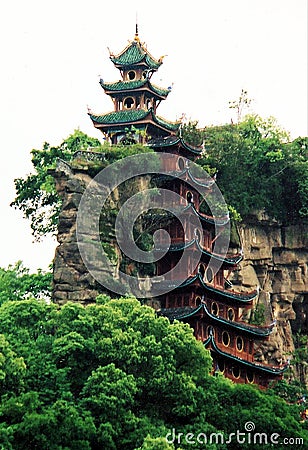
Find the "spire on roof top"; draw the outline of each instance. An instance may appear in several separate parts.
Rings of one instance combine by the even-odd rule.
[[[135,36],[134,40],[139,42],[138,29],[138,25],[137,12],[136,15],[136,25],[135,32]]]

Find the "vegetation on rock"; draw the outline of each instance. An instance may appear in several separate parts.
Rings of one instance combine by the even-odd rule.
[[[184,124],[181,130],[184,139],[194,145],[204,145],[203,156],[196,161],[210,174],[218,173],[217,182],[230,209],[233,218],[238,219],[259,211],[264,211],[271,218],[286,223],[308,217],[308,137],[300,137],[290,142],[288,134],[278,126],[274,118],[264,119],[256,115],[246,116],[240,123],[208,127],[204,129],[198,129],[196,121]],[[78,129],[66,139],[57,148],[45,143],[42,150],[32,150],[32,161],[35,173],[15,180],[16,196],[11,205],[21,210],[26,218],[30,219],[33,234],[38,239],[48,233],[56,233],[59,210],[61,203],[55,189],[54,181],[49,169],[54,167],[57,157],[69,162],[77,150],[93,150],[104,154],[104,161],[94,167],[96,171],[122,158],[139,153],[151,151],[148,147],[139,144],[111,146],[107,143],[102,144],[95,138],[91,138]],[[76,160],[80,166],[82,161]]]

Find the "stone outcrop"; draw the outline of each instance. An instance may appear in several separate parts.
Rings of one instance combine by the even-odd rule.
[[[269,340],[264,342],[260,348],[256,349],[256,357],[271,364],[276,364],[290,357],[294,350],[294,335],[298,333],[307,336],[308,326],[308,243],[307,222],[303,221],[291,226],[282,226],[276,222],[270,221],[263,213],[246,219],[238,228],[244,251],[244,260],[237,275],[237,282],[246,287],[260,285],[259,303],[263,304],[265,308],[265,318],[268,322],[272,318],[277,321],[274,333],[270,336]],[[307,362],[303,361],[297,369],[295,376],[299,377],[302,381],[307,383],[308,377]]]
[[[101,288],[89,273],[83,262],[79,252],[76,231],[76,222],[78,207],[84,190],[92,179],[87,173],[86,167],[82,170],[73,170],[71,166],[63,161],[58,161],[56,169],[52,173],[55,180],[56,189],[62,201],[62,207],[60,212],[57,239],[59,243],[55,253],[53,279],[53,300],[61,305],[69,301],[78,301],[82,303],[86,303],[93,302],[98,294],[101,292]]]
[[[263,342],[261,346],[255,349],[257,360],[276,365],[286,360],[294,350],[293,334],[300,333],[306,336],[308,329],[308,244],[307,223],[303,222],[285,227],[260,214],[246,219],[237,227],[244,253],[244,259],[239,269],[234,275],[233,282],[246,290],[260,286],[260,292],[258,303],[264,305],[265,319],[267,323],[275,319],[276,323],[274,330],[268,341]],[[70,300],[74,300],[84,303],[93,302],[98,293],[105,292],[89,273],[80,256],[76,236],[76,218],[80,199],[86,187],[92,179],[86,166],[77,169],[66,163],[59,161],[57,167],[53,172],[57,190],[63,202],[59,218],[58,239],[59,244],[56,250],[54,262],[54,288],[53,295],[54,301],[62,304]],[[307,382],[308,378],[307,363],[303,362],[298,369],[296,376]],[[115,274],[119,263],[119,259],[115,263]],[[112,243],[112,235],[108,240]],[[119,252],[115,245],[115,253]]]

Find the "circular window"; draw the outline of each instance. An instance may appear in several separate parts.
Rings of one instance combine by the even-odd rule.
[[[223,330],[222,337],[222,341],[224,346],[228,347],[230,343],[230,336],[228,332],[224,331]]]
[[[232,374],[234,377],[234,378],[238,379],[240,376],[240,371],[239,367],[236,366],[232,368]]]
[[[129,80],[134,80],[136,76],[136,73],[134,71],[130,71],[129,70],[128,75]]]
[[[209,266],[206,271],[206,278],[209,283],[211,283],[213,280],[213,271]]]
[[[202,276],[200,277],[204,278],[205,272],[205,268],[203,264],[199,264],[198,271],[198,273]]]
[[[229,308],[227,312],[228,318],[228,320],[233,321],[234,319],[234,312],[233,308]]]
[[[216,316],[218,315],[219,310],[218,306],[216,302],[212,302],[211,307],[211,313]]]
[[[124,107],[127,109],[131,109],[133,107],[134,103],[134,99],[130,97],[127,97],[124,101]]]
[[[196,302],[196,306],[202,305],[201,304],[201,299],[199,296],[195,298],[197,299],[195,300]]]
[[[236,339],[236,346],[238,351],[242,351],[244,346],[243,338],[240,336],[239,335]]]
[[[179,157],[177,162],[178,164],[179,169],[182,171],[184,170],[185,166],[185,164],[183,158]]]
[[[246,379],[248,383],[253,383],[254,381],[254,374],[250,371],[249,370],[246,374]]]
[[[192,203],[193,199],[193,196],[191,192],[189,190],[186,195],[186,199],[188,203]]]

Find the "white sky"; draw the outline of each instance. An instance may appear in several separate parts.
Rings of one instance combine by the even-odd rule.
[[[94,128],[87,114],[87,104],[96,114],[112,110],[112,104],[98,83],[100,74],[105,81],[119,80],[119,73],[110,61],[107,46],[115,53],[119,53],[134,36],[136,11],[138,13],[139,35],[155,58],[167,55],[153,82],[165,88],[174,82],[173,90],[166,101],[161,104],[158,113],[167,119],[174,120],[184,112],[191,119],[198,120],[200,126],[230,122],[235,112],[228,108],[228,102],[238,98],[243,87],[253,100],[252,111],[264,117],[275,116],[280,125],[291,133],[292,138],[307,134],[307,0],[191,0],[187,2],[148,1],[58,0],[2,1],[0,12],[1,68],[0,77],[2,166],[0,183],[0,240],[0,266],[5,267],[20,260],[33,270],[39,267],[46,269],[53,258],[56,243],[49,239],[34,245],[29,224],[20,213],[8,206],[15,196],[13,179],[31,173],[30,152],[32,148],[41,148],[45,141],[57,146],[77,128],[95,137],[102,137]]]

